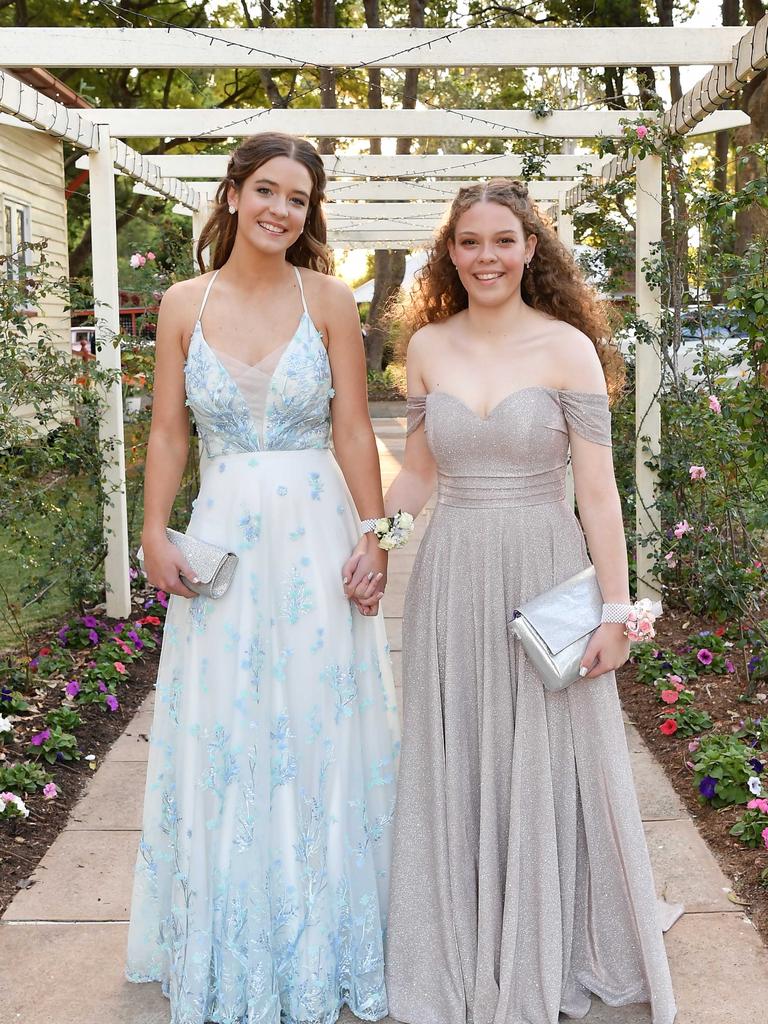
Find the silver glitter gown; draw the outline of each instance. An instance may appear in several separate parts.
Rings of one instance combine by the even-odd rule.
[[[409,431],[425,422],[426,438],[437,462],[439,486],[436,509],[419,549],[406,598],[403,643],[404,732],[397,800],[386,975],[390,1014],[409,1024],[555,1024],[560,1013],[580,1019],[589,1012],[592,992],[609,1005],[650,1002],[653,1024],[671,1024],[676,1012],[649,860],[630,767],[614,674],[576,683],[560,693],[547,693],[517,642],[509,642],[506,624],[516,606],[588,565],[583,533],[564,497],[569,431],[600,445],[610,445],[610,414],[605,396],[535,387],[512,393],[482,419],[451,394],[439,392],[409,401]]]

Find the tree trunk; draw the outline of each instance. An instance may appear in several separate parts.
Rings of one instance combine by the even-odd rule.
[[[405,250],[376,250],[374,258],[375,285],[366,327],[366,360],[368,369],[378,371],[384,368],[383,363],[384,349],[388,335],[387,327],[382,323],[383,316],[390,302],[396,295],[402,283],[405,271]]]
[[[656,7],[659,24],[664,27],[674,27],[674,16],[675,0],[656,0]],[[672,104],[676,103],[682,96],[682,91],[679,67],[674,66],[669,68],[670,78],[670,92]]]
[[[720,191],[726,191],[728,181],[727,172],[730,147],[730,131],[726,129],[715,133],[715,168],[714,179],[715,187]],[[740,24],[740,13],[739,0],[722,0],[721,7],[723,26],[736,26]],[[723,105],[723,109],[732,106],[731,102]]]
[[[734,136],[737,146],[746,147],[763,140],[768,132],[768,77],[763,70],[738,93],[740,106],[751,118],[751,124],[735,130]],[[743,253],[755,236],[768,234],[768,210],[756,205],[737,214],[736,221],[736,252]],[[736,170],[736,187],[740,190],[748,183],[761,175],[761,164],[754,155],[745,154],[745,163],[738,162]],[[743,8],[746,22],[752,27],[766,14],[766,6],[759,0],[743,0]]]
[[[366,359],[369,370],[383,370],[383,354],[388,332],[382,321],[387,307],[401,286],[405,272],[405,252],[401,250],[376,250],[374,256],[374,292],[366,324]],[[402,105],[404,109],[415,109],[418,90],[419,68],[406,68]],[[412,28],[424,27],[425,0],[409,0],[409,23]],[[365,0],[366,20],[371,27],[378,27],[378,0]],[[396,153],[402,156],[410,152],[412,142],[411,138],[399,138],[396,143]],[[381,106],[380,77],[378,96],[374,90],[369,76],[369,106],[373,106],[371,98]],[[381,153],[380,140],[371,139],[371,153]],[[371,19],[376,18],[376,26],[369,21],[369,10]]]
[[[321,103],[322,109],[333,109],[337,108],[336,85],[336,71],[331,68],[320,68],[320,83]],[[313,0],[313,23],[316,28],[336,28],[336,5],[334,0]],[[318,149],[321,154],[334,154],[336,147],[336,140],[329,138],[320,138],[318,145]]]

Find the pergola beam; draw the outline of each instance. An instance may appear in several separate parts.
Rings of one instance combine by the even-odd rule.
[[[277,131],[315,138],[392,138],[409,137],[432,138],[559,138],[578,139],[602,136],[619,137],[625,132],[621,121],[647,122],[657,116],[654,111],[581,110],[556,110],[541,118],[530,110],[437,110],[367,109],[261,108],[217,109],[195,108],[162,110],[138,108],[101,108],[86,112],[95,122],[108,124],[113,136],[124,138],[186,137],[192,139],[212,139],[243,137],[262,131]],[[746,115],[739,111],[714,111],[700,131],[715,131],[745,123]]]
[[[466,178],[502,176],[514,178],[526,174],[526,162],[523,156],[474,153],[438,155],[357,155],[342,152],[323,156],[326,172],[330,180],[352,177],[381,179]],[[182,154],[178,155],[153,155],[149,158],[161,169],[163,175],[184,178],[220,179],[225,176],[229,157],[225,155]],[[564,155],[552,154],[545,158],[542,173],[546,178],[573,177],[585,171],[594,174],[599,173],[605,159],[595,154]],[[86,155],[77,160],[78,169],[88,169],[88,159]]]
[[[61,68],[93,67],[112,68],[232,67],[301,68],[323,66],[355,70],[369,68],[524,67],[685,66],[729,63],[745,28],[656,27],[633,28],[589,28],[311,29],[55,28],[3,28],[3,66],[10,67],[39,66]]]
[[[0,69],[0,111],[11,115],[11,123],[16,119],[52,137],[61,139],[87,151],[99,151],[101,134],[96,110],[89,111],[90,117],[84,117],[81,111],[65,107]],[[161,170],[149,160],[119,140],[111,140],[112,156],[115,167],[139,181],[152,185],[165,196],[192,208],[196,208],[200,200],[191,186],[171,177],[163,177]]]
[[[736,48],[734,57],[728,64],[714,67],[662,116],[662,125],[681,135],[696,133],[699,125],[710,116],[713,111],[735,94],[757,74],[768,66],[768,14],[743,36]]]
[[[0,110],[41,131],[55,138],[59,138],[85,150],[97,150],[99,146],[99,129],[92,119],[84,118],[78,110],[68,108],[46,97],[32,87],[28,86],[0,69]]]
[[[115,168],[150,187],[154,192],[166,198],[174,200],[192,210],[197,210],[202,200],[200,195],[189,183],[173,178],[164,177],[160,168],[151,161],[119,140],[112,140],[112,159]]]

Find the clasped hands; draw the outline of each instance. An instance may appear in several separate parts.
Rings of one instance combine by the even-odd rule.
[[[372,533],[365,533],[342,568],[342,580],[345,594],[355,605],[360,613],[367,616],[377,615],[379,603],[384,594],[387,576],[387,553],[378,546],[378,538]]]

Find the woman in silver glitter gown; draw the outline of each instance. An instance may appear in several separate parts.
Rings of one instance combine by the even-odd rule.
[[[560,693],[547,692],[521,648],[508,638],[507,623],[516,607],[590,564],[583,532],[565,498],[566,461],[570,445],[580,517],[605,602],[629,603],[626,551],[612,462],[609,399],[621,386],[620,359],[602,340],[609,335],[600,310],[561,243],[530,202],[524,184],[497,181],[460,190],[431,253],[408,315],[409,432],[403,468],[386,495],[387,511],[420,512],[437,483],[438,502],[416,559],[403,613],[404,732],[397,802],[386,976],[391,1015],[411,1024],[555,1024],[560,1014],[584,1018],[595,993],[607,1004],[650,1003],[653,1024],[672,1024],[675,1007],[654,887],[630,766],[613,671],[627,659],[629,647],[621,623],[598,628],[584,658],[585,676]]]

